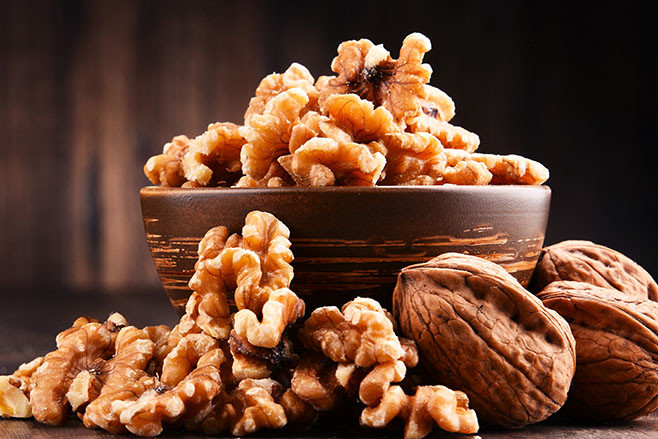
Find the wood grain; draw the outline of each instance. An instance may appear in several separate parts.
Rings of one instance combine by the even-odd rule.
[[[230,4],[203,0],[186,4],[174,1],[101,0],[92,2],[10,1],[0,5],[0,78],[4,85],[0,108],[0,128],[5,135],[0,163],[0,286],[55,285],[72,287],[84,291],[97,287],[116,292],[131,288],[160,285],[145,243],[138,193],[139,188],[148,183],[141,169],[147,158],[159,152],[172,136],[183,133],[193,137],[203,132],[207,124],[219,120],[241,121],[244,109],[261,77],[263,56],[254,42],[262,27],[253,1]],[[34,275],[38,263],[39,276]]]
[[[654,258],[658,234],[651,233],[658,206],[645,198],[656,190],[653,161],[637,159],[649,155],[656,136],[651,128],[655,113],[655,76],[653,15],[641,5],[621,9],[613,2],[591,5],[510,1],[501,4],[407,0],[402,7],[388,8],[374,1],[341,3],[334,8],[318,2],[127,0],[62,1],[50,0],[4,0],[0,5],[0,225],[0,293],[9,295],[12,287],[29,285],[111,289],[118,292],[135,287],[158,285],[143,235],[136,192],[147,183],[140,167],[176,134],[199,135],[210,121],[239,121],[261,77],[274,71],[282,71],[293,61],[304,63],[316,77],[327,73],[340,41],[365,37],[385,45],[395,57],[403,37],[414,30],[425,33],[435,45],[425,59],[435,68],[431,83],[450,93],[457,105],[456,123],[480,134],[483,152],[522,154],[544,163],[551,171],[550,184],[555,194],[546,243],[572,238],[590,239],[623,252],[652,272],[658,272],[658,259]],[[620,157],[619,150],[635,151],[633,157]],[[627,159],[633,164],[621,171],[618,163]]]

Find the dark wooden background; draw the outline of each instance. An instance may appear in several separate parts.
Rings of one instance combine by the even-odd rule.
[[[656,129],[656,30],[646,2],[406,1],[400,2],[254,2],[134,0],[55,1],[0,1],[0,289],[5,296],[20,288],[31,288],[38,296],[54,289],[125,292],[157,289],[158,283],[144,241],[138,197],[139,188],[148,183],[141,170],[144,162],[175,134],[197,135],[209,122],[229,120],[238,122],[261,77],[273,71],[282,71],[294,60],[306,65],[314,75],[327,74],[338,44],[345,39],[366,37],[385,46],[396,56],[403,37],[416,30],[431,38],[434,48],[425,58],[434,68],[432,83],[448,92],[458,105],[455,122],[480,134],[483,152],[519,153],[540,161],[550,168],[553,199],[547,243],[569,238],[590,239],[623,251],[658,276],[656,220]]]

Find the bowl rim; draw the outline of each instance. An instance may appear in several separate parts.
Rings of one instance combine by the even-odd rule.
[[[246,194],[281,193],[281,194],[290,193],[296,194],[303,193],[343,193],[348,194],[401,193],[462,193],[466,194],[475,193],[505,193],[525,191],[547,191],[550,195],[552,191],[549,185],[455,185],[448,184],[444,185],[427,185],[365,186],[339,186],[317,187],[301,187],[295,186],[271,188],[197,187],[190,188],[155,186],[145,186],[140,189],[140,195],[154,195],[211,194],[237,193]]]

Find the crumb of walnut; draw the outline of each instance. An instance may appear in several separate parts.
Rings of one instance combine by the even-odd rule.
[[[306,321],[304,326],[299,333],[300,339],[306,347],[323,353],[335,362],[353,362],[360,367],[366,367],[379,363],[397,360],[404,356],[404,352],[396,335],[393,330],[393,325],[377,301],[371,299],[358,297],[343,306],[342,312],[333,306],[317,308]]]
[[[129,325],[127,321],[123,315],[117,312],[113,312],[108,316],[103,325],[110,333],[111,341],[109,349],[105,356],[109,357],[113,356],[115,352],[114,351],[116,340],[121,329]]]
[[[195,368],[172,388],[161,382],[156,382],[154,387],[149,389],[143,393],[134,401],[114,401],[111,408],[119,417],[120,421],[132,433],[143,436],[156,436],[163,430],[163,424],[178,421],[193,423],[203,416],[210,406],[211,402],[222,389],[220,368],[225,359],[223,352],[216,343],[196,343],[187,336],[181,340],[189,350],[190,358],[195,364]],[[181,367],[187,369],[188,365],[184,360],[172,362],[171,367]],[[198,334],[203,337],[210,337]]]
[[[9,377],[13,384],[17,384],[21,391],[29,398],[34,382],[33,377],[38,368],[43,364],[44,357],[37,357],[29,362],[21,364],[17,370]]]
[[[544,183],[549,177],[549,171],[544,166],[537,162],[517,155],[499,155],[475,153],[469,153],[465,151],[453,149],[444,149],[448,161],[443,179],[445,183],[464,184],[495,184],[499,185],[510,184],[517,184],[538,185]],[[490,181],[483,183],[489,175]]]
[[[305,355],[295,369],[293,375],[291,382],[291,389],[296,395],[315,409],[319,411],[326,411],[335,408],[341,397],[340,387],[336,377],[336,364],[330,363],[327,359],[320,355],[311,353]]]
[[[102,386],[98,395],[85,402],[88,392],[83,392],[82,396],[75,404],[74,410],[88,402],[82,418],[86,428],[99,427],[114,433],[126,432],[120,421],[119,417],[112,409],[113,402],[119,400],[123,401],[134,400],[148,388],[144,384],[150,382],[149,377],[145,370],[155,351],[155,345],[151,340],[147,332],[131,326],[121,329],[117,337],[115,356],[93,371],[84,371],[73,381],[77,381],[80,376],[91,377]],[[67,394],[69,400],[74,406],[75,394],[75,386],[72,385]]]
[[[182,165],[186,179],[198,186],[208,186],[212,182],[217,184],[222,182],[226,185],[232,185],[241,175],[240,151],[246,140],[239,134],[239,126],[231,122],[217,123],[209,124],[204,133],[189,142],[189,147],[182,159]]]
[[[304,301],[298,298],[297,295],[287,288],[282,288],[272,292],[262,308],[262,318],[260,323],[256,314],[252,311],[248,309],[243,309],[237,312],[234,316],[234,329],[238,335],[245,338],[252,344],[259,347],[272,348],[278,345],[284,330],[288,326],[304,315],[305,307]]]
[[[30,398],[34,417],[38,422],[50,425],[58,425],[64,421],[68,412],[67,407],[67,401],[65,397],[71,383],[78,373],[86,369],[98,359],[104,359],[113,348],[113,338],[111,333],[103,323],[87,323],[61,337],[58,337],[58,349],[46,355],[43,364],[38,368],[33,377],[33,386]]]
[[[164,144],[163,153],[150,157],[144,166],[144,172],[147,178],[154,184],[169,187],[179,187],[186,181],[182,161],[190,146],[190,139],[184,135],[174,136],[171,142]]]
[[[430,67],[422,62],[424,54],[431,49],[431,42],[420,33],[413,33],[406,37],[402,45],[399,58],[394,61],[382,45],[375,45],[367,39],[342,42],[338,49],[338,55],[333,61],[331,67],[338,77],[319,77],[315,87],[320,91],[320,105],[328,97],[334,94],[354,93],[378,106],[383,106],[390,112],[398,123],[404,126],[406,118],[416,116],[421,110],[421,99],[427,99],[427,92],[424,85],[429,82],[432,71]]]
[[[309,97],[309,104],[312,109],[317,103],[318,93],[314,86],[315,80],[306,67],[298,63],[292,63],[283,74],[275,73],[269,75],[262,79],[255,92],[255,96],[250,100],[249,105],[244,115],[245,124],[249,122],[253,116],[264,113],[268,102],[281,93],[293,88],[301,88]]]
[[[14,385],[15,384],[20,385],[20,382],[13,382],[10,376],[0,376],[0,417],[23,418],[28,418],[32,416],[32,413],[29,398],[20,388]]]
[[[366,407],[361,414],[360,421],[362,425],[377,428],[385,427],[396,417],[401,417],[405,422],[404,439],[421,439],[430,433],[435,425],[449,432],[468,434],[476,433],[479,428],[477,417],[474,411],[468,408],[468,399],[463,392],[451,390],[443,386],[436,386],[419,386],[414,396],[407,396],[399,386],[393,386],[386,391],[379,405],[372,407]]]
[[[385,184],[400,185],[406,184],[419,185],[433,185],[440,179],[445,168],[447,159],[440,141],[434,136],[428,133],[392,133],[385,136],[383,142],[386,147],[387,153],[386,157],[387,163],[384,169],[385,177],[381,183]]]
[[[380,151],[382,146],[375,142],[365,145],[351,142],[347,143],[341,143],[329,138],[316,137],[308,141],[293,154],[283,156],[279,158],[279,163],[292,177],[299,186],[324,186],[341,185],[374,186],[379,179],[386,163],[384,155]]]
[[[268,102],[263,113],[254,115],[239,129],[239,133],[249,142],[242,147],[240,156],[244,175],[258,181],[267,178],[283,177],[285,172],[279,168],[276,159],[280,156],[287,153],[292,128],[300,119],[300,112],[310,100],[306,92],[300,88],[292,88],[277,95]]]

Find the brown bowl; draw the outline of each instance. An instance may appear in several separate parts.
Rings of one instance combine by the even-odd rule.
[[[498,263],[525,285],[530,279],[543,243],[548,218],[551,190],[545,186],[443,186],[421,187],[364,187],[242,189],[212,188],[193,189],[146,187],[140,193],[147,242],[164,288],[176,310],[181,314],[191,290],[186,286],[194,271],[198,243],[208,229],[217,225],[226,225],[230,232],[240,232],[247,213],[253,210],[269,211],[287,225],[291,233],[294,274],[291,289],[306,301],[308,310],[323,305],[341,305],[358,295],[373,297],[389,308],[398,272],[405,266],[426,261],[444,252],[459,252],[481,256]]]

